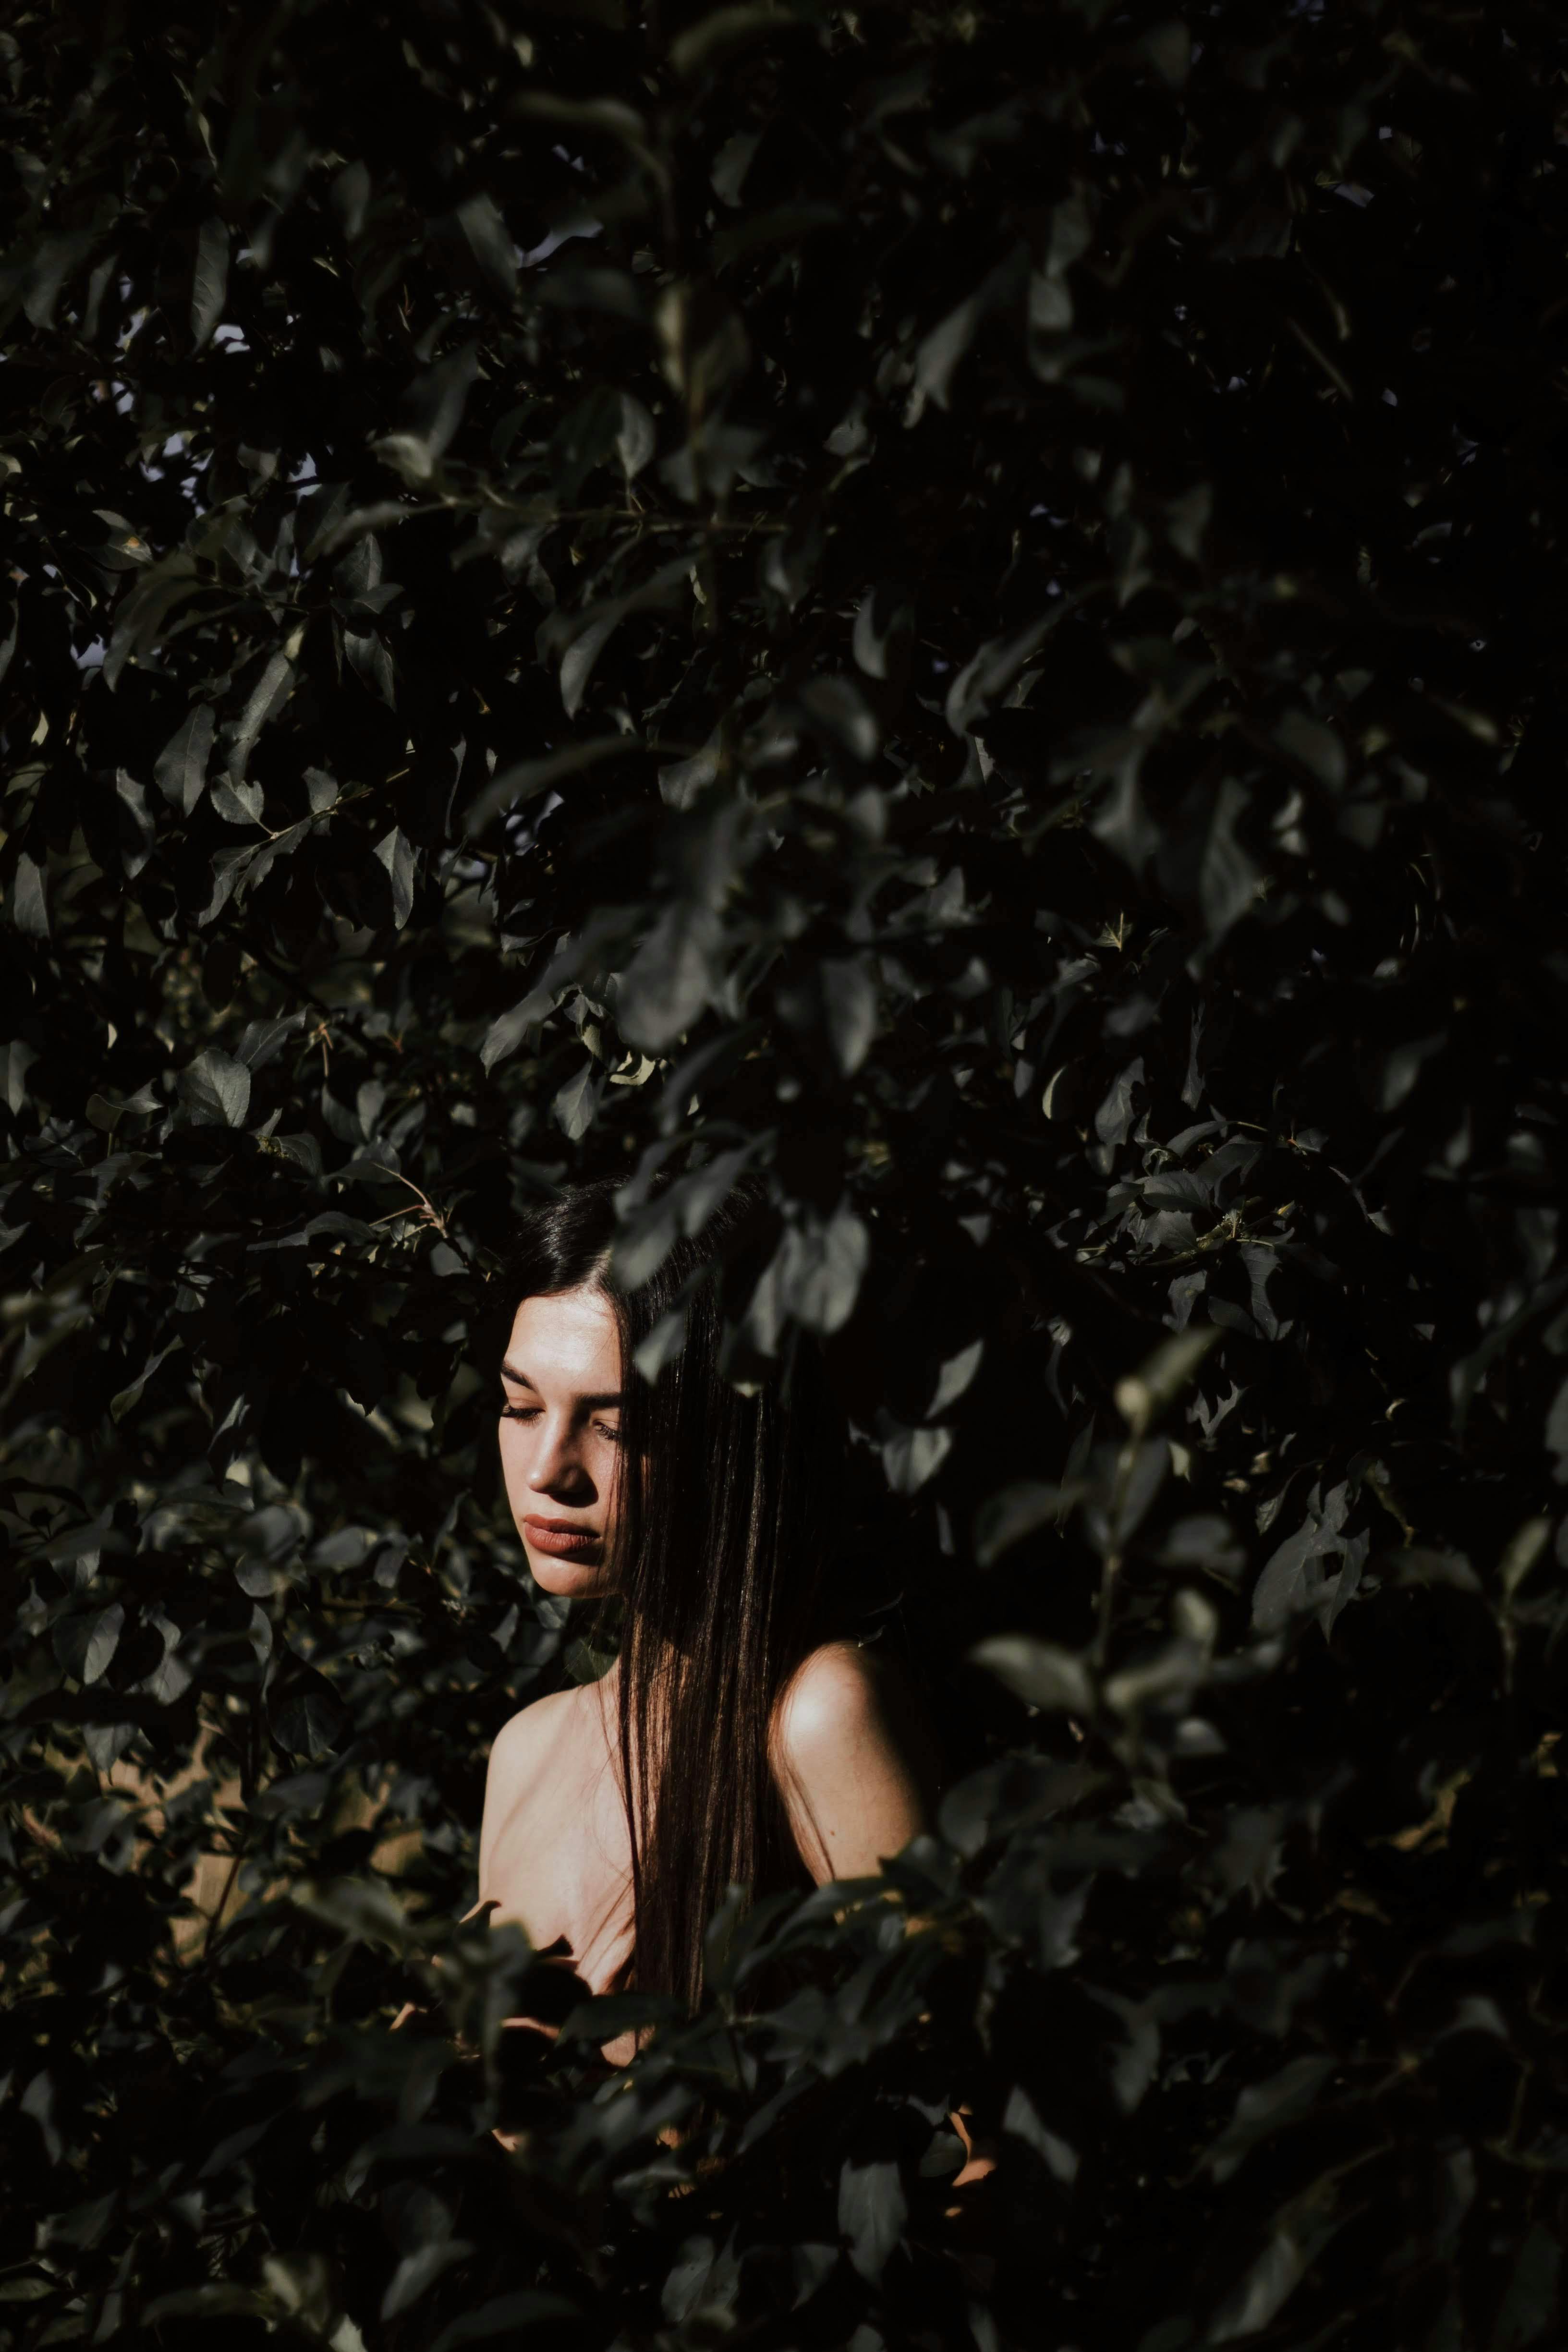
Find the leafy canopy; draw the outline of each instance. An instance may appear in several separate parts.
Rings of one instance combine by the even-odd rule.
[[[1542,0],[829,7],[457,0],[121,11],[23,1],[0,37],[9,178],[3,223],[4,1269],[7,2084],[3,2343],[390,2345],[1058,2345],[1139,2352],[1229,2343],[1510,2352],[1560,2335],[1568,1295],[1563,1198],[1564,26]],[[516,1936],[466,1929],[486,1747],[510,1709],[592,1664],[525,1573],[495,1481],[490,1353],[516,1207],[564,1177],[624,1172],[626,1264],[647,1271],[742,1168],[766,1178],[766,1224],[721,1271],[739,1378],[766,1378],[801,1328],[820,1336],[883,1502],[881,1622],[900,1625],[953,1753],[941,1826],[876,1885],[719,1916],[707,2010],[607,2082],[597,2045],[658,2006],[573,2002]],[[963,2098],[1003,2151],[978,2213],[945,2219]],[[557,2042],[500,2032],[566,1999]]]

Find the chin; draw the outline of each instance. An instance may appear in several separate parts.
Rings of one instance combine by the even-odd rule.
[[[523,1549],[535,1581],[542,1590],[554,1596],[574,1600],[598,1598],[609,1591],[610,1585],[602,1562],[579,1560],[535,1551],[524,1539]]]

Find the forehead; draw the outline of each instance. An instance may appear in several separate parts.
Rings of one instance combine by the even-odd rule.
[[[613,1307],[600,1289],[585,1286],[565,1292],[533,1296],[524,1300],[515,1312],[506,1360],[516,1371],[527,1374],[541,1389],[549,1384],[587,1392],[612,1393],[620,1388],[620,1349],[618,1330]]]

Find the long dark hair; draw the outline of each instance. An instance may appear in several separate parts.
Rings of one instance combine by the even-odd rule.
[[[800,1339],[761,1382],[735,1383],[723,1364],[722,1273],[762,1221],[766,1197],[760,1185],[742,1181],[710,1211],[695,1239],[678,1232],[655,1271],[634,1288],[615,1276],[617,1184],[584,1183],[525,1213],[512,1269],[512,1301],[591,1285],[611,1300],[620,1329],[623,1390],[619,1544],[615,1570],[620,1624],[616,1761],[630,1838],[635,1937],[630,1979],[639,1990],[674,1993],[693,2005],[701,1991],[703,1930],[732,1883],[760,1891],[788,1873],[793,1848],[770,1758],[776,1700],[812,1643],[841,1488],[844,1439],[816,1349]],[[683,1313],[684,1342],[648,1379],[637,1370],[638,1350]]]

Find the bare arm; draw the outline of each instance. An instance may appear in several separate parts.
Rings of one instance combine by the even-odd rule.
[[[865,1653],[842,1642],[814,1652],[796,1675],[781,1703],[775,1736],[775,1773],[799,1852],[816,1882],[872,1875],[928,1825],[933,1775],[911,1710],[898,1684]],[[958,2189],[984,2179],[994,2168],[990,2145],[973,2138],[963,2111],[952,2118],[965,2151],[965,2161],[952,2185]]]
[[[929,1825],[925,1781],[896,1688],[884,1670],[865,1653],[847,1643],[831,1643],[813,1653],[796,1673],[781,1700],[774,1732],[774,1774],[797,1848],[816,1881],[870,1875]]]

